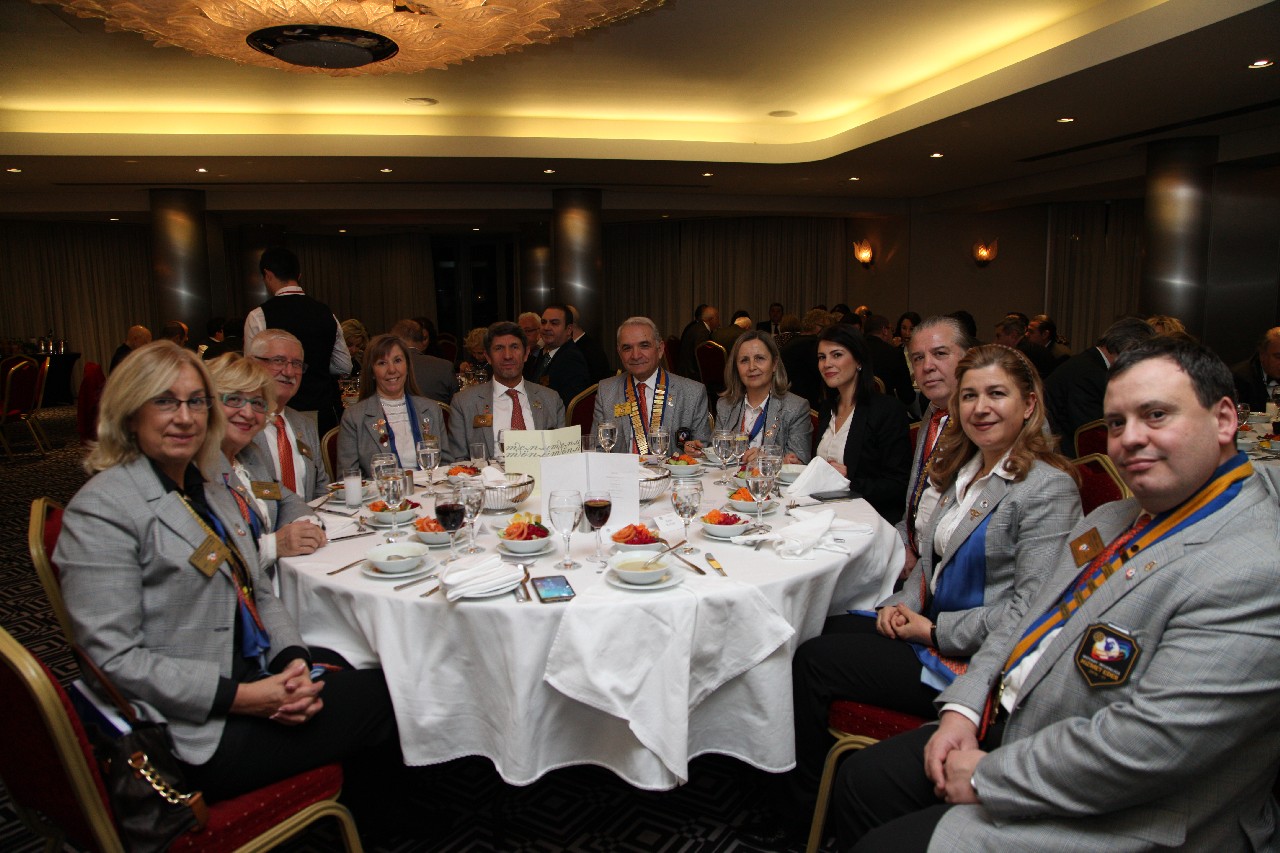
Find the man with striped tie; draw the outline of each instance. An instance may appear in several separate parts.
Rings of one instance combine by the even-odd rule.
[[[1271,849],[1275,844],[1280,808],[1270,794],[1280,760],[1280,550],[1280,510],[1235,445],[1236,422],[1231,372],[1214,353],[1194,343],[1157,337],[1118,356],[1110,371],[1103,410],[1109,427],[1108,452],[1136,497],[1100,506],[1070,534],[1058,568],[1018,620],[1001,623],[971,660],[970,669],[939,696],[940,722],[878,744],[849,758],[839,772],[834,803],[840,850],[1033,850],[1114,851],[1174,847],[1189,849]]]

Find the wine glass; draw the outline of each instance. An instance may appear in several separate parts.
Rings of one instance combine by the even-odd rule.
[[[712,447],[718,459],[722,477],[713,484],[721,486],[731,486],[727,476],[727,464],[732,454],[732,448],[733,432],[721,429],[714,432],[712,438]]]
[[[583,508],[585,516],[591,528],[595,531],[596,541],[596,552],[588,559],[592,562],[602,565],[607,563],[608,557],[604,554],[600,530],[607,522],[611,513],[611,494],[606,491],[588,491],[584,497]]]
[[[376,482],[382,479],[382,470],[391,467],[396,467],[397,463],[397,459],[394,453],[386,452],[374,453],[370,458],[370,473]]]
[[[462,485],[459,490],[465,513],[465,521],[467,525],[469,534],[469,546],[462,552],[469,555],[483,552],[483,549],[475,545],[475,521],[483,507],[484,499],[484,492],[483,487],[476,485]]]
[[[1239,403],[1236,407],[1238,429],[1243,429],[1248,422],[1249,417],[1251,413],[1251,408],[1249,404],[1245,403]]]
[[[435,508],[436,517],[443,529],[450,534],[450,556],[446,562],[451,562],[459,559],[456,549],[456,531],[462,527],[465,519],[465,507],[462,501],[457,488],[446,489],[437,500]]]
[[[659,461],[665,461],[670,445],[670,433],[666,430],[657,430],[648,433],[648,441],[650,453],[659,457]]]
[[[701,481],[696,478],[681,478],[674,482],[672,488],[672,503],[677,513],[684,522],[684,537],[686,544],[678,553],[687,555],[700,553],[700,549],[687,544],[689,525],[692,518],[696,516],[700,508],[703,492]]]
[[[479,469],[483,469],[487,464],[487,457],[486,446],[484,441],[472,442],[469,447],[471,461],[474,466]]]
[[[581,493],[576,490],[559,490],[551,492],[548,501],[548,512],[552,524],[563,537],[565,548],[564,560],[556,565],[562,570],[570,570],[580,567],[580,564],[572,560],[570,553],[570,538],[573,531],[581,520],[583,509]]]
[[[597,427],[597,445],[606,453],[610,453],[616,442],[618,431],[617,424],[611,421],[604,421]]]
[[[731,456],[733,464],[740,467],[743,459],[749,447],[750,437],[745,433],[740,432],[733,435],[731,445]]]
[[[438,439],[424,439],[416,443],[416,452],[420,470],[426,472],[429,486],[432,474],[439,463],[440,451]]]
[[[755,532],[769,532],[771,527],[763,523],[762,516],[764,504],[772,490],[773,478],[754,471],[746,477],[746,486],[756,504],[756,513]]]
[[[783,456],[780,448],[776,445],[767,445],[762,448],[762,453],[757,460],[760,472],[764,476],[770,478],[772,484],[776,485],[778,477],[781,471]]]
[[[404,473],[401,469],[394,467],[383,467],[378,482],[379,493],[392,515],[392,526],[385,536],[385,542],[392,543],[399,541],[402,536],[399,529],[398,517],[401,505],[404,500]]]

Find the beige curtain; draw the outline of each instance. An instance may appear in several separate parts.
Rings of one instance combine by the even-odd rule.
[[[1080,351],[1091,345],[1114,320],[1137,309],[1142,266],[1143,203],[1140,199],[1115,202],[1051,205],[1049,213],[1049,295],[1050,315],[1055,319],[1060,333],[1067,336],[1073,351]]]
[[[69,350],[83,353],[77,365],[77,376],[85,361],[96,361],[106,367],[114,350],[123,342],[128,327],[139,323],[159,332],[153,312],[148,228],[124,224],[9,222],[0,231],[0,339],[35,339],[51,330],[56,338],[66,338]]]

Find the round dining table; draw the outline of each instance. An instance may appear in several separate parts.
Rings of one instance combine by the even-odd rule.
[[[488,757],[506,783],[527,785],[555,768],[585,763],[606,767],[637,788],[666,791],[688,780],[688,761],[707,752],[733,756],[763,770],[779,773],[795,765],[790,661],[798,644],[820,633],[828,615],[872,606],[889,592],[903,562],[903,547],[895,530],[861,499],[807,508],[811,512],[829,509],[856,528],[836,533],[847,553],[814,549],[803,559],[781,559],[772,542],[756,549],[691,530],[690,541],[703,551],[688,558],[706,575],[675,562],[668,589],[620,589],[586,559],[595,549],[595,536],[575,533],[571,552],[582,567],[563,573],[557,566],[563,540],[556,535],[552,552],[526,562],[532,577],[564,574],[577,594],[568,602],[519,601],[515,592],[483,599],[448,601],[433,578],[401,590],[396,579],[372,578],[362,564],[332,575],[382,541],[378,535],[334,541],[310,556],[281,559],[276,583],[308,644],[336,650],[355,666],[382,666],[390,689],[404,758],[409,765],[428,765],[470,755]],[[478,544],[492,554],[498,543],[494,530],[506,517],[485,515],[479,521]],[[669,494],[641,509],[642,519],[671,511]],[[781,510],[766,518],[777,530],[790,522]],[[723,565],[724,577],[707,565],[707,551]],[[446,559],[448,547],[431,551],[431,559]],[[709,511],[715,502],[708,496],[701,511]]]

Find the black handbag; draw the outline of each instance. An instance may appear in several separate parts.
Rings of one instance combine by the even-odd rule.
[[[115,686],[77,644],[73,650],[83,673],[131,725],[132,731],[126,734],[108,733],[95,726],[86,727],[95,751],[118,828],[128,850],[134,853],[153,853],[166,850],[176,838],[193,829],[203,829],[209,814],[201,792],[183,793],[186,782],[180,763],[174,754],[172,742],[166,725],[141,719]]]

